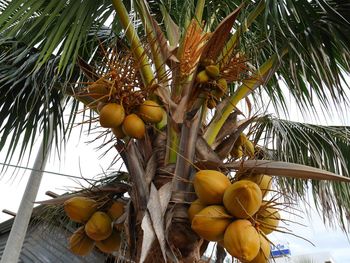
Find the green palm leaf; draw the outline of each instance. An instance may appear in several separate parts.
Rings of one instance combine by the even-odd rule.
[[[58,69],[61,74],[72,62],[74,64],[78,56],[85,49],[91,48],[88,36],[92,31],[93,28],[96,33],[111,15],[113,11],[110,1],[96,1],[92,0],[76,1],[54,1],[48,2],[45,0],[37,0],[33,1],[27,1],[24,5],[19,1],[12,1],[0,16],[0,32],[5,37],[15,38],[29,47],[37,47],[40,51],[35,68],[37,69],[44,65],[50,58],[53,52],[60,55]]]
[[[255,21],[249,31],[241,36],[241,44],[245,47],[247,54],[254,54],[253,59],[258,66],[279,50],[286,48],[288,53],[281,62],[281,66],[274,77],[265,88],[274,104],[284,106],[283,87],[285,83],[289,91],[295,98],[299,107],[308,111],[316,99],[326,106],[331,102],[337,103],[348,98],[345,93],[347,86],[344,77],[350,70],[349,64],[350,48],[348,44],[350,40],[350,6],[348,1],[293,1],[267,0],[265,11]]]
[[[350,127],[346,126],[323,126],[283,120],[269,116],[265,116],[258,119],[255,126],[256,142],[262,143],[264,152],[268,155],[264,158],[269,159],[301,164],[315,167],[348,177],[350,177],[350,161],[348,157],[350,153],[349,137],[350,133]],[[348,186],[344,183],[324,181],[312,181],[311,185],[307,180],[299,180],[288,178],[279,178],[279,183],[282,189],[296,197],[306,200],[308,195],[308,189],[311,188],[316,206],[323,214],[324,220],[328,219],[328,223],[334,223],[332,220],[335,216],[345,230],[346,225],[343,220],[349,216],[350,200],[350,191]]]
[[[64,75],[57,75],[57,69],[60,62],[61,56],[51,55],[44,65],[38,69],[37,64],[41,51],[36,48],[30,48],[22,42],[12,39],[0,38],[0,150],[7,148],[7,152],[5,162],[11,160],[15,151],[20,149],[19,154],[19,159],[22,158],[26,150],[31,150],[35,140],[42,131],[46,139],[49,132],[54,132],[55,136],[56,148],[59,149],[61,144],[67,140],[74,123],[78,108],[78,101],[70,99],[74,85],[78,80],[83,81],[79,68],[71,63],[66,70]],[[93,55],[92,51],[96,49],[101,42],[108,41],[114,41],[114,37],[110,38],[111,34],[110,30],[104,27],[98,31],[92,30],[88,37],[91,47],[90,49],[85,49],[81,54],[82,58],[87,60],[93,58],[96,63],[102,59],[98,51]],[[49,124],[50,115],[53,119],[53,124]],[[70,111],[68,119],[63,118]]]

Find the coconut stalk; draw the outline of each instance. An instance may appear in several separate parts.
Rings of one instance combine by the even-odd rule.
[[[145,85],[151,85],[154,80],[153,72],[144,49],[135,29],[132,24],[129,18],[126,8],[121,0],[113,0],[113,5],[115,9],[119,20],[126,32],[126,36],[130,43],[131,50],[132,50],[137,60],[140,61],[140,69]]]
[[[214,143],[216,137],[220,131],[226,120],[239,102],[246,97],[251,93],[258,87],[262,85],[268,81],[278,68],[279,60],[279,56],[276,54],[271,57],[257,70],[253,76],[248,79],[244,80],[243,79],[243,83],[227,101],[225,106],[222,111],[217,113],[213,120],[206,131],[204,137],[208,143],[210,145]],[[288,52],[284,51],[281,56],[283,56]]]
[[[195,17],[198,21],[200,24],[202,20],[202,17],[205,5],[205,0],[200,0],[198,1],[197,2],[197,3],[195,11]]]

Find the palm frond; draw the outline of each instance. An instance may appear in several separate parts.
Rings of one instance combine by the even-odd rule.
[[[308,111],[316,99],[324,106],[328,106],[331,101],[337,104],[342,101],[347,101],[346,90],[350,87],[346,84],[345,77],[350,71],[349,59],[350,55],[350,48],[348,44],[350,40],[350,4],[346,1],[302,1],[266,0],[266,9],[255,21],[249,31],[241,36],[241,48],[245,49],[247,54],[251,54],[252,63],[259,66],[270,56],[282,49],[287,49],[288,53],[281,62],[281,66],[274,77],[265,88],[275,106],[285,106],[283,91],[285,84],[301,109]]]
[[[75,83],[79,80],[83,81],[79,67],[69,63],[69,67],[65,70],[65,74],[57,75],[57,70],[61,57],[59,56],[51,55],[44,65],[38,69],[36,67],[41,51],[35,47],[30,48],[24,43],[14,39],[4,38],[0,38],[0,149],[8,148],[5,162],[10,161],[14,153],[19,150],[19,161],[23,157],[26,150],[30,150],[39,134],[43,132],[45,139],[49,133],[53,132],[57,150],[68,139],[70,131],[74,124],[79,105],[77,100],[72,100],[69,95],[73,95]],[[96,52],[100,43],[105,42],[115,41],[115,37],[108,28],[104,27],[97,31],[93,30],[89,31],[88,40],[91,47],[80,52],[81,57],[86,60],[92,59],[94,64],[103,59],[101,52]],[[53,123],[48,122],[51,115],[53,119]],[[69,118],[64,118],[64,116],[68,112]]]
[[[301,164],[315,167],[348,177],[350,177],[350,161],[348,157],[350,154],[349,140],[350,132],[350,127],[346,126],[321,126],[283,120],[269,116],[265,116],[258,119],[255,126],[256,142],[262,143],[264,152],[268,155],[264,158]],[[299,180],[288,178],[283,178],[278,180],[282,190],[287,192],[305,200],[309,193],[308,189],[311,188],[315,203],[319,211],[322,212],[323,218],[331,224],[335,223],[331,219],[337,218],[344,230],[346,230],[345,218],[349,218],[350,198],[350,194],[349,187],[344,183],[324,181],[313,181]]]
[[[49,124],[49,116],[53,115],[53,123],[56,133],[65,130],[62,117],[64,108],[62,101],[64,97],[63,91],[58,88],[59,82],[54,76],[53,72],[58,62],[56,57],[52,56],[46,65],[38,71],[33,71],[39,55],[38,51],[35,49],[28,50],[26,46],[13,40],[6,40],[0,46],[0,135],[1,133],[0,145],[1,151],[5,145],[8,146],[7,156],[5,162],[10,160],[15,150],[21,145],[20,155],[21,157],[28,146],[32,147],[38,134],[42,131],[47,135],[53,129]],[[16,51],[12,52],[13,47]]]
[[[60,56],[58,66],[58,70],[61,74],[72,63],[74,64],[78,56],[83,50],[91,48],[88,36],[93,30],[97,32],[112,14],[114,10],[111,5],[110,1],[95,1],[91,0],[77,1],[63,1],[49,2],[45,0],[40,0],[36,1],[27,1],[24,5],[19,1],[11,1],[3,12],[0,17],[0,32],[3,37],[13,38],[25,44],[30,48],[34,46],[40,50],[35,67],[37,70],[49,60],[51,55],[55,53]]]
[[[349,87],[345,79],[350,70],[350,46],[350,4],[346,1],[323,1],[262,0],[260,1],[247,1],[238,18],[233,30],[237,29],[240,24],[244,24],[248,14],[261,2],[265,2],[265,10],[254,21],[247,32],[240,35],[240,41],[238,49],[244,53],[254,67],[258,68],[270,57],[274,54],[280,54],[282,50],[288,53],[281,60],[281,65],[269,82],[254,95],[259,97],[266,92],[271,99],[273,105],[278,112],[281,108],[285,113],[289,112],[286,106],[286,89],[294,98],[299,108],[306,112],[312,112],[313,105],[319,102],[325,107],[331,105],[339,105],[339,102],[348,102],[347,91]],[[240,5],[242,1],[226,1],[207,1],[204,11],[204,19],[211,30],[230,12]],[[181,19],[185,12],[178,12],[178,10],[193,9],[187,0],[181,1],[162,1],[172,17],[177,24],[184,25]],[[159,1],[152,1],[151,10],[159,14],[157,5]]]

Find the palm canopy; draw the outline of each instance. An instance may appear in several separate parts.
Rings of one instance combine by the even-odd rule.
[[[58,1],[32,0],[24,3],[20,1],[1,1],[0,32],[0,130],[1,128],[0,151],[10,139],[7,161],[11,159],[11,155],[18,145],[22,145],[22,153],[31,146],[39,131],[43,131],[46,135],[51,128],[55,130],[57,144],[66,137],[73,121],[78,104],[76,100],[69,104],[75,82],[84,81],[77,66],[79,58],[97,65],[102,61],[101,46],[108,46],[124,36],[123,26],[115,16],[113,2],[88,0],[76,1]],[[331,103],[348,102],[348,87],[345,77],[350,71],[350,4],[346,1],[313,1],[273,0],[251,1],[207,1],[203,12],[204,30],[213,31],[223,18],[233,10],[244,3],[231,32],[237,36],[238,42],[231,42],[232,46],[227,46],[228,50],[237,48],[244,56],[252,69],[261,68],[267,60],[273,58],[270,67],[274,69],[264,76],[266,83],[249,87],[256,90],[251,94],[254,99],[268,98],[276,108],[288,113],[285,96],[289,93],[294,97],[297,104],[307,115],[314,111],[315,100],[328,107]],[[349,144],[347,127],[322,127],[284,121],[267,116],[256,121],[255,131],[258,139],[266,141],[266,148],[270,148],[271,138],[273,141],[270,159],[286,161],[310,165],[348,176],[349,162],[346,158]],[[192,16],[196,13],[197,1],[181,0],[176,1],[149,1],[148,8],[168,37],[170,45],[177,46],[178,39],[183,37]],[[349,209],[350,203],[346,194],[349,190],[347,185],[336,183],[327,186],[334,199],[325,199],[320,191],[324,185],[313,181],[314,195],[330,210],[336,211],[340,221]],[[305,183],[290,179],[280,181],[301,195],[305,194]],[[134,15],[134,25],[140,36],[145,38],[148,34],[141,25],[142,16]],[[124,1],[128,12],[143,5],[144,0]],[[69,105],[71,117],[68,121],[63,119],[63,112]],[[238,84],[231,84],[229,94],[234,94],[239,88]],[[54,126],[49,126],[49,115],[54,117]],[[113,21],[108,24],[107,19],[114,15]]]

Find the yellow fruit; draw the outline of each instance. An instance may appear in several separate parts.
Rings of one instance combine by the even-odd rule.
[[[116,138],[121,139],[122,139],[126,136],[122,129],[122,126],[120,126],[112,128],[112,131]]]
[[[244,145],[246,153],[251,157],[253,157],[255,154],[255,148],[253,144],[250,140],[246,140],[245,144]]]
[[[114,220],[120,217],[124,212],[124,204],[120,202],[117,201],[116,200],[108,210],[107,213],[110,217],[113,221]]]
[[[252,263],[267,263],[270,255],[270,243],[266,240],[267,239],[260,234],[259,233],[260,241],[260,249],[257,256],[251,261],[249,262]]]
[[[237,139],[235,143],[235,146],[242,145],[244,145],[246,143],[247,139],[247,136],[246,138],[245,134],[241,133]]]
[[[217,84],[219,89],[225,93],[227,91],[228,85],[226,79],[222,78],[221,78],[217,80]]]
[[[161,121],[163,117],[163,111],[159,104],[151,100],[145,100],[141,106],[140,106],[138,114],[144,121],[152,123],[157,123]]]
[[[112,222],[110,218],[106,213],[98,211],[99,212],[95,212],[86,224],[85,227],[85,231],[88,236],[92,239],[96,241],[104,240],[110,236],[112,232]]]
[[[213,95],[216,99],[220,99],[226,92],[228,87],[227,82],[225,79],[221,78],[222,79],[217,80],[217,86],[216,84],[215,88],[212,93]]]
[[[73,197],[64,202],[64,209],[67,215],[72,221],[80,223],[83,223],[89,220],[93,213],[95,213],[97,209],[97,202],[92,199],[85,197]]]
[[[226,208],[234,217],[239,218],[244,218],[242,219],[248,218],[255,214],[259,209],[262,203],[262,193],[259,187],[256,183],[246,180],[241,180],[234,183],[227,188],[224,194],[223,199],[223,203]]]
[[[69,248],[74,254],[82,256],[89,254],[92,250],[94,246],[94,240],[90,239],[86,234],[83,226],[77,230],[73,233],[69,240]]]
[[[268,192],[271,188],[272,181],[272,177],[267,175],[261,174],[253,174],[255,175],[244,177],[243,179],[252,181],[256,183],[258,185],[262,192],[262,196],[264,197]]]
[[[195,191],[198,197],[202,203],[207,205],[218,204],[222,203],[224,193],[227,187],[229,187],[231,184],[228,178],[223,174],[217,171],[213,170],[201,170],[195,174],[194,180],[193,182]]]
[[[217,241],[222,240],[226,229],[228,225],[232,222],[232,218],[227,212],[223,206],[216,205],[212,205],[207,207],[203,209],[198,213],[193,218],[191,227],[198,235],[205,239],[209,241]]]
[[[191,223],[195,215],[205,208],[206,206],[204,203],[203,205],[199,199],[198,199],[191,203],[191,204],[188,210],[188,216]]]
[[[115,251],[118,251],[121,243],[121,237],[120,232],[114,230],[110,236],[107,239],[99,241],[96,241],[96,247],[98,247],[102,252],[107,253],[111,253]]]
[[[110,128],[118,127],[123,121],[125,117],[124,107],[120,105],[115,103],[109,103],[102,107],[100,111],[100,115],[99,117],[101,127]]]
[[[107,102],[110,94],[110,90],[111,86],[107,83],[105,83],[102,81],[100,82],[96,82],[88,86],[88,95],[93,98],[99,101],[103,102]],[[112,93],[115,91],[115,88],[113,88]]]
[[[234,147],[231,151],[230,153],[232,157],[237,159],[238,158],[242,157],[243,155],[243,150],[241,145],[237,146],[239,147],[235,146]]]
[[[265,233],[266,235],[271,233],[277,229],[280,219],[281,218],[279,213],[277,209],[273,207],[269,206],[263,204],[257,215],[257,219],[260,224],[259,229]]]
[[[248,262],[254,259],[257,255],[260,249],[260,240],[259,235],[257,231],[253,226],[250,221],[243,219],[238,219],[229,225],[226,230],[224,236],[224,245],[227,251],[234,257],[238,259],[243,262]]]
[[[209,77],[206,72],[207,71],[203,70],[197,74],[196,78],[196,82],[201,84],[206,83],[209,81]]]
[[[134,138],[141,139],[144,137],[145,133],[145,125],[141,118],[140,118],[135,114],[131,114],[127,116],[126,117],[122,126],[123,132],[130,137]]]
[[[208,76],[214,79],[219,76],[220,72],[219,67],[216,65],[209,65],[205,67],[205,70]]]

